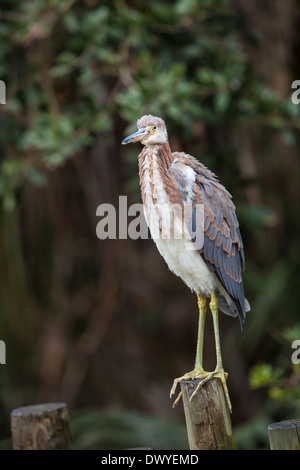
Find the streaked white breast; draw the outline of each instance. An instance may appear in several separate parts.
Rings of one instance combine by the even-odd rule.
[[[170,203],[160,174],[158,157],[151,149],[146,155],[143,163],[144,175],[144,185],[145,195],[144,199],[145,211],[145,216],[153,239],[160,253],[165,260],[170,270],[182,279],[187,284],[189,288],[197,293],[202,293],[209,296],[211,292],[216,286],[216,279],[209,269],[199,253],[193,249],[193,245],[188,232],[185,227],[182,227],[182,219],[175,214],[171,228],[171,230],[164,226],[164,222],[169,222]],[[193,170],[185,165],[181,165],[180,171],[186,171],[185,177],[189,180],[188,190],[185,197],[187,204],[191,204],[193,196],[191,189],[195,180],[195,174]],[[178,239],[179,233],[183,235]]]

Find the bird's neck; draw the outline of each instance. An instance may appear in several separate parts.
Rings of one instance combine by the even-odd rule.
[[[139,166],[140,182],[143,202],[146,207],[152,204],[162,204],[167,202],[172,203],[177,203],[179,198],[179,194],[174,181],[169,172],[169,168],[174,159],[168,142],[163,144],[145,146],[139,156]]]
[[[162,171],[168,171],[168,169],[172,163],[174,159],[168,142],[162,144],[157,144],[153,145],[145,146],[139,156],[139,165],[141,166],[145,160],[149,160],[149,163],[155,159],[157,163]]]

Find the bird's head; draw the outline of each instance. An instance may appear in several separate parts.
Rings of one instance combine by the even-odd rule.
[[[150,115],[146,115],[137,120],[137,126],[138,130],[134,134],[130,135],[123,140],[122,144],[124,145],[135,142],[140,142],[144,145],[152,145],[163,144],[167,142],[167,130],[164,122],[161,118]]]

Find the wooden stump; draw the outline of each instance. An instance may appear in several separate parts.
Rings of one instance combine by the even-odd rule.
[[[235,449],[235,445],[232,430],[230,414],[226,401],[222,385],[220,379],[214,378],[209,381],[202,386],[192,400],[189,399],[199,383],[199,380],[192,380],[180,382],[184,407],[188,438],[190,450],[231,450]]]
[[[271,424],[268,426],[268,430],[270,445],[271,450],[300,450],[300,419],[293,419]]]
[[[71,450],[71,439],[69,425],[69,416],[67,406],[63,403],[49,403],[39,405],[17,408],[11,412],[11,426],[13,441],[13,446],[15,450]]]

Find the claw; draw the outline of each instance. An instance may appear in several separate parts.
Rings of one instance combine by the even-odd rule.
[[[206,372],[201,368],[185,374],[181,377],[175,379],[172,387],[170,393],[170,399],[174,395],[177,387],[178,383],[184,380],[201,380],[192,394],[189,400],[192,400],[195,396],[201,387],[207,382],[213,378],[219,378],[222,384],[225,396],[230,413],[232,412],[232,408],[226,382],[228,375],[223,369],[217,369],[212,372]],[[172,406],[175,407],[180,400],[182,396],[182,392],[180,392],[177,397]]]
[[[180,400],[182,396],[182,392],[180,392],[177,397],[173,404],[173,407],[174,409]]]
[[[172,397],[175,393],[178,383],[182,381],[183,380],[190,380],[196,378],[197,373],[199,373],[201,372],[196,369],[193,371],[189,372],[185,374],[181,377],[177,378],[174,380],[173,385],[170,392],[170,397],[172,400]],[[180,400],[181,396],[182,396],[182,392],[180,392],[177,397],[173,404],[173,408],[175,407]]]

